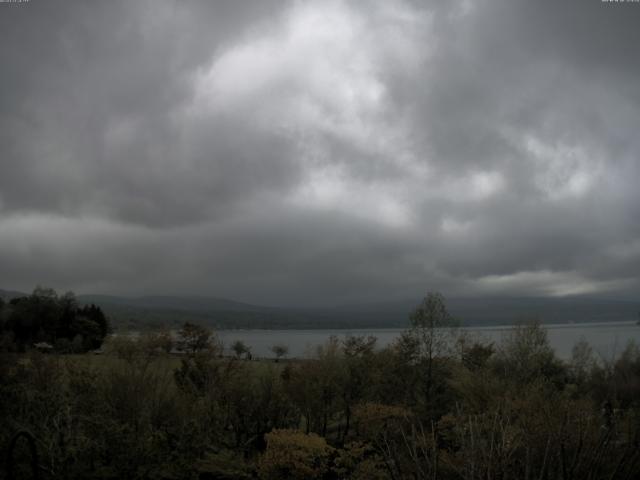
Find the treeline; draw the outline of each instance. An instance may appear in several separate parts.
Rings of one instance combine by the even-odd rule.
[[[375,337],[332,338],[309,359],[271,362],[222,357],[221,346],[212,331],[186,324],[177,339],[182,356],[169,355],[171,337],[166,333],[110,339],[103,356],[8,355],[0,365],[0,441],[7,446],[18,431],[28,431],[36,441],[42,478],[89,479],[444,479],[640,479],[640,349],[632,344],[615,360],[598,359],[586,342],[577,343],[570,361],[560,361],[549,346],[544,329],[535,323],[517,327],[500,345],[486,344],[458,333],[441,297],[430,294],[411,316],[410,326],[394,344],[378,350]],[[19,444],[13,454],[16,471],[28,465],[28,454]]]
[[[72,291],[60,296],[53,289],[37,287],[31,295],[13,298],[7,302],[0,298],[0,351],[17,351],[22,352],[30,348],[37,348],[65,353],[80,353],[99,348],[110,330],[109,322],[101,308],[92,304],[80,307]]]

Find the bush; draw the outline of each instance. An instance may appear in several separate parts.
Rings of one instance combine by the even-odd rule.
[[[323,478],[328,469],[334,449],[327,444],[325,439],[315,434],[305,434],[299,431],[283,429],[284,430],[275,430],[266,435],[267,448],[260,460],[258,467],[259,477],[264,480],[295,480],[318,479]]]

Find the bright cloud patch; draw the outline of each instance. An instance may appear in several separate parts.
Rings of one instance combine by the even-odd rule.
[[[588,194],[597,183],[602,173],[601,154],[593,149],[587,150],[579,145],[572,145],[559,141],[550,144],[531,134],[525,134],[519,141],[519,147],[526,156],[528,161],[532,161],[535,169],[534,182],[539,191],[552,200],[559,200],[582,197]]]
[[[481,290],[494,293],[503,293],[511,291],[529,290],[529,294],[562,297],[562,296],[598,293],[610,291],[623,287],[629,282],[625,280],[593,280],[573,271],[559,271],[539,270],[537,271],[525,271],[504,275],[491,275],[480,278],[477,283]]]
[[[314,171],[304,184],[290,197],[290,201],[296,206],[313,210],[343,212],[368,221],[392,228],[408,226],[411,222],[411,213],[401,193],[389,186],[369,185],[353,181],[345,177],[339,169],[334,168]]]
[[[391,193],[394,188],[382,175],[365,183],[350,174],[351,155],[361,156],[363,162],[386,165],[410,173],[420,170],[419,162],[411,148],[405,121],[396,110],[388,95],[387,78],[391,72],[416,69],[425,59],[427,52],[428,17],[402,3],[372,2],[367,10],[357,10],[346,1],[296,2],[275,26],[266,27],[256,35],[220,51],[209,68],[201,71],[196,80],[196,99],[193,107],[199,116],[246,115],[248,110],[256,127],[284,137],[297,147],[297,161],[304,163],[307,172],[301,185],[291,194],[291,201],[312,207],[331,208],[394,226],[409,222],[408,208]],[[344,153],[335,145],[344,145]]]
[[[424,37],[426,24],[407,7],[401,3],[376,2],[371,5],[371,11],[364,12],[356,10],[345,1],[295,3],[276,26],[265,27],[262,32],[221,51],[208,69],[202,70],[196,79],[196,103],[214,111],[233,111],[249,107],[268,127],[294,131],[312,129],[347,137],[362,144],[369,140],[375,141],[380,132],[376,130],[389,108],[385,76],[395,68],[410,69],[423,60],[425,53]]]

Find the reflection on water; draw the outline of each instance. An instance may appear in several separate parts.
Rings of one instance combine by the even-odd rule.
[[[403,329],[396,328],[382,329],[322,330],[222,330],[217,332],[227,349],[234,340],[241,340],[250,347],[255,357],[272,357],[271,346],[279,343],[289,346],[289,357],[304,357],[312,354],[316,346],[323,344],[332,334],[341,337],[348,335],[372,335],[378,337],[378,347],[386,346],[399,336]],[[560,358],[570,358],[573,345],[583,338],[591,345],[596,353],[606,359],[610,359],[621,353],[630,340],[640,344],[640,327],[634,322],[608,323],[546,325],[549,342]],[[471,335],[487,342],[494,342],[497,346],[512,327],[507,326],[467,327],[461,329]]]

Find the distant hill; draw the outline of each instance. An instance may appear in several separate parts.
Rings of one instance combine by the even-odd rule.
[[[158,309],[167,309],[196,312],[223,311],[263,311],[270,307],[262,307],[230,300],[211,297],[189,296],[151,296],[131,297],[100,295],[79,295],[78,300],[83,303],[89,303],[117,305],[145,308]]]
[[[10,299],[24,296],[29,295],[23,292],[7,290],[0,289],[0,298],[4,299],[5,300],[10,300]]]
[[[637,320],[640,309],[640,301],[634,301],[607,299],[579,296],[556,298],[490,298],[458,299],[452,300],[450,308],[451,312],[465,323],[480,324],[506,324],[530,320],[538,320],[543,323],[574,323],[620,321],[630,321]]]
[[[345,328],[393,326],[400,325],[387,312],[372,315],[368,313],[362,314],[330,309],[279,308],[255,305],[224,299],[205,297],[154,296],[132,297],[124,297],[97,295],[81,295],[77,297],[80,303],[94,303],[100,306],[112,320],[116,328],[143,329],[160,325],[175,327],[186,321],[196,322],[218,328],[263,329],[294,328],[310,329],[315,328]]]
[[[176,326],[185,321],[202,323],[217,328],[246,328],[274,329],[283,328],[319,329],[406,327],[409,315],[420,299],[341,306],[329,308],[276,308],[243,303],[225,299],[202,297],[157,296],[139,297],[120,297],[88,295],[78,297],[82,303],[98,303],[119,327],[136,329],[161,325]],[[462,325],[502,325],[534,320],[544,323],[569,323],[623,321],[637,320],[640,309],[640,301],[613,300],[584,297],[568,297],[564,298],[455,298],[447,300],[448,309]]]
[[[447,307],[452,316],[463,325],[501,325],[518,323],[524,321],[537,320],[543,323],[570,323],[624,321],[637,321],[640,314],[640,301],[608,299],[580,296],[557,298],[531,297],[516,298],[512,297],[483,297],[446,299]],[[397,319],[403,325],[407,325],[409,313],[416,307],[420,299],[356,305],[340,307],[336,310],[342,314],[350,313],[360,318],[364,317],[367,312],[377,318]]]
[[[406,327],[410,313],[421,299],[411,299],[389,302],[375,302],[323,308],[310,308],[268,307],[212,297],[192,296],[143,296],[135,297],[100,295],[77,295],[80,304],[94,303],[100,306],[111,320],[116,329],[143,330],[163,326],[174,328],[187,321],[198,323],[221,329],[280,329],[285,328],[318,329]],[[462,325],[502,325],[531,320],[537,320],[543,323],[568,323],[626,321],[638,321],[640,310],[640,301],[622,300],[578,296],[559,298],[504,298],[496,297],[447,299],[447,308]],[[27,294],[21,292],[0,290],[0,297],[8,299]]]

